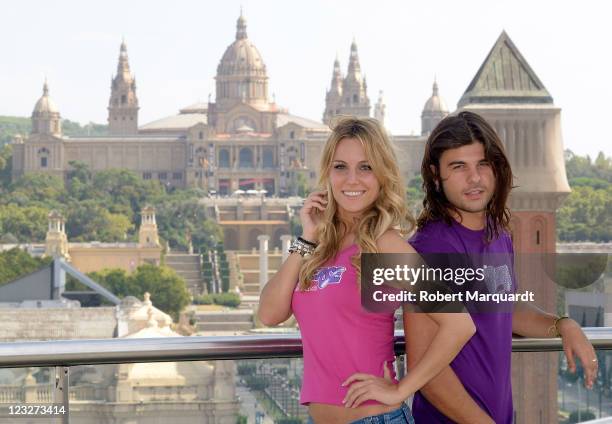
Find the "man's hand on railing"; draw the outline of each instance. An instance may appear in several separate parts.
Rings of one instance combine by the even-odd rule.
[[[577,372],[575,360],[576,356],[581,362],[584,370],[584,379],[585,387],[591,389],[597,377],[598,363],[596,355],[592,345],[587,338],[582,329],[574,320],[568,318],[559,321],[557,325],[559,334],[562,337],[563,349],[566,356],[569,370],[573,373]]]

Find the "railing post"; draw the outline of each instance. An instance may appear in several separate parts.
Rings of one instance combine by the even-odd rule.
[[[55,383],[53,395],[53,402],[56,404],[62,404],[64,408],[64,412],[61,416],[61,424],[69,424],[69,367],[65,366],[55,366]]]

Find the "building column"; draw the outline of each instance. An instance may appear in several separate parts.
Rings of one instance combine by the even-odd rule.
[[[289,255],[289,254],[288,250],[291,242],[292,236],[290,235],[283,235],[280,237],[281,241],[282,261],[284,263]]]
[[[271,236],[265,235],[259,235],[257,238],[259,242],[259,269],[260,271],[259,278],[260,294],[268,280],[268,242]]]

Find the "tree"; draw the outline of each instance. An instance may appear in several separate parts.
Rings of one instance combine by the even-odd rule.
[[[223,238],[223,232],[219,225],[205,216],[204,208],[199,204],[198,200],[183,194],[176,194],[164,197],[157,205],[156,210],[156,218],[160,236],[167,241],[171,247],[186,249],[188,245],[187,233],[191,233],[191,240],[194,248],[202,251],[213,249]]]
[[[142,298],[145,292],[149,292],[156,305],[170,315],[177,321],[180,313],[190,302],[190,295],[184,280],[176,274],[174,270],[168,267],[145,264],[140,266],[136,269],[135,273],[130,276],[137,297]]]
[[[47,209],[35,206],[20,207],[14,204],[0,205],[0,235],[11,234],[20,242],[41,242],[45,240],[48,216],[49,211]]]
[[[92,279],[111,291],[115,295],[121,298],[128,296],[134,296],[142,300],[145,292],[149,292],[156,307],[171,315],[176,322],[181,312],[190,302],[190,296],[184,280],[176,274],[174,270],[168,267],[149,264],[143,264],[138,267],[133,274],[129,275],[122,269],[108,269],[88,274]]]
[[[612,240],[612,184],[609,184],[607,189],[595,189],[589,186],[579,186],[575,187],[557,213],[557,230],[559,239],[563,241],[587,241],[607,242]]]
[[[0,202],[5,204],[12,203],[22,206],[34,206],[49,207],[49,209],[60,208],[63,202],[66,200],[67,194],[64,188],[63,181],[58,177],[53,175],[41,173],[31,173],[23,176],[14,182],[9,187],[10,193],[4,197]]]
[[[121,214],[114,214],[109,212],[99,201],[90,199],[78,202],[72,202],[67,214],[66,221],[66,231],[69,238],[76,241],[89,241],[94,240],[98,241],[113,242],[126,240],[128,231],[132,230],[134,226],[127,217]]]
[[[28,274],[50,263],[52,259],[50,258],[36,258],[31,256],[25,251],[19,248],[14,248],[0,253],[0,285],[7,283],[20,277]]]
[[[8,144],[0,147],[0,193],[8,189],[11,182],[12,176],[12,145]]]

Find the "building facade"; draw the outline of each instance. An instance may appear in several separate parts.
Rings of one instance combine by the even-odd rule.
[[[41,172],[66,178],[73,161],[86,164],[93,172],[110,169],[129,169],[148,179],[157,179],[169,187],[199,187],[225,196],[239,189],[266,190],[268,196],[297,195],[296,183],[299,179],[312,188],[316,185],[320,156],[334,117],[340,115],[371,116],[371,109],[366,80],[362,73],[356,42],[352,41],[346,77],[342,74],[339,59],[335,61],[331,84],[326,96],[323,123],[293,115],[269,98],[267,69],[262,56],[247,35],[246,19],[241,15],[237,22],[235,40],[228,46],[217,67],[215,101],[194,104],[181,108],[177,114],[139,126],[139,105],[135,79],[130,68],[126,43],[121,43],[116,73],[111,79],[111,91],[108,106],[109,135],[101,137],[69,137],[62,134],[60,110],[52,100],[47,81],[32,113],[32,132],[26,137],[16,137],[13,146],[13,179],[28,173]],[[394,136],[399,153],[399,157],[406,180],[419,171],[424,136]],[[431,109],[445,103],[439,98],[436,85],[431,99],[427,103],[427,117],[424,122],[430,128],[448,113],[444,107],[442,114]],[[381,91],[373,112],[377,119],[384,121],[385,107]]]

